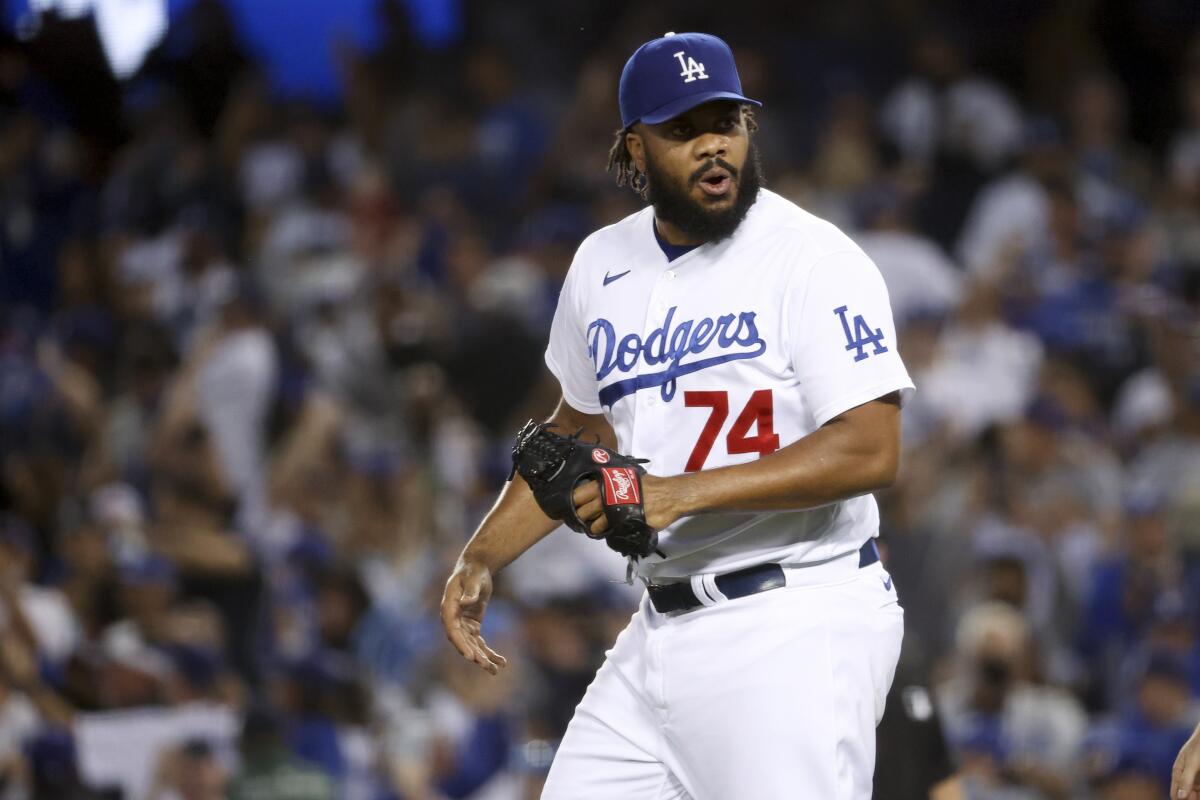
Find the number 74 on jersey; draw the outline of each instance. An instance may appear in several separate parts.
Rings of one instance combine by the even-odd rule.
[[[773,429],[773,390],[763,389],[754,392],[747,403],[738,415],[725,438],[726,451],[730,454],[756,453],[766,455],[779,449],[780,439]],[[694,472],[702,469],[729,415],[729,399],[727,391],[685,391],[684,396],[684,406],[691,408],[710,408],[710,414],[690,455],[685,468],[686,472]]]

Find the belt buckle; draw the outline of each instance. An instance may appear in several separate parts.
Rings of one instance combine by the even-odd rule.
[[[691,610],[697,606],[683,606],[660,610],[658,603],[659,599],[668,602],[679,599],[672,591],[681,586],[686,586],[686,583],[670,583],[664,584],[647,582],[647,594],[651,607],[658,613],[665,616],[673,616]]]

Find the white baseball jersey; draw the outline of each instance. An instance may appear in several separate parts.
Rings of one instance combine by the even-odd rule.
[[[648,472],[663,476],[748,462],[801,439],[844,411],[898,390],[904,400],[914,387],[899,355],[887,290],[875,265],[843,232],[776,194],[763,190],[734,235],[718,243],[702,245],[669,262],[655,238],[652,206],[590,235],[579,247],[560,294],[545,360],[559,381],[567,404],[584,413],[604,415],[616,432],[620,451],[650,460]],[[681,578],[700,573],[725,572],[764,562],[815,563],[856,550],[878,531],[878,507],[870,494],[812,509],[797,511],[704,514],[681,519],[658,534],[665,559],[654,555],[637,563],[640,575],[646,579]]]

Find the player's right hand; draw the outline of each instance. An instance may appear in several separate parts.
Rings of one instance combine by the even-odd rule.
[[[447,582],[441,605],[441,618],[448,639],[464,658],[475,663],[491,674],[497,674],[499,668],[507,666],[507,660],[488,646],[481,634],[481,623],[492,592],[492,577],[489,569],[482,564],[460,560]]]
[[[1178,755],[1172,771],[1171,797],[1180,800],[1200,800],[1200,726],[1193,733]]]

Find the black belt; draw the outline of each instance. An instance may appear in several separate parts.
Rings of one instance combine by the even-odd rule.
[[[781,587],[786,583],[783,567],[777,563],[767,563],[715,576],[715,585],[730,600]],[[667,584],[649,584],[647,588],[651,603],[659,614],[690,610],[704,605],[693,592],[689,581]],[[859,569],[868,566],[880,560],[874,539],[869,539],[859,550]]]

